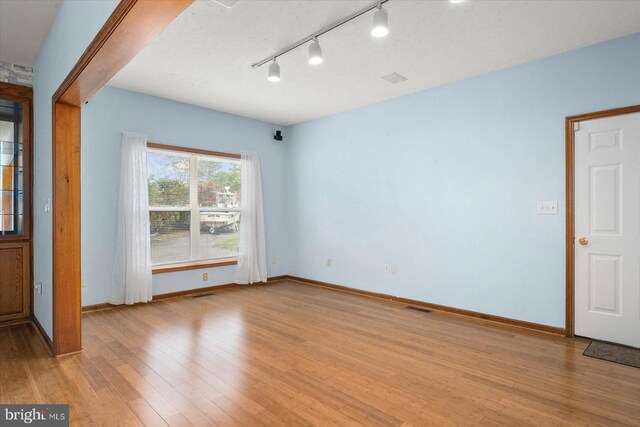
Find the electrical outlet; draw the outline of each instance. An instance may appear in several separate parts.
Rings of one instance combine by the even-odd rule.
[[[81,284],[82,288],[86,288],[87,286],[86,280],[83,276],[81,279]]]
[[[551,215],[558,214],[558,201],[539,201],[536,207],[536,211],[538,215]]]
[[[202,280],[204,281],[208,281],[208,273],[203,273],[202,276]]]
[[[50,199],[48,197],[45,202],[44,211],[46,213],[50,213],[51,211],[50,203]]]
[[[272,263],[273,265],[277,264],[277,258],[278,257],[274,256],[272,258]]]
[[[326,265],[327,267],[331,267],[332,265],[332,261],[329,257],[326,261]]]
[[[390,269],[390,268],[389,264],[385,264],[384,267],[384,271],[385,273],[389,273]]]
[[[36,294],[41,295],[42,295],[42,284],[43,283],[40,282],[36,283],[36,284],[34,288],[35,288],[35,290]]]
[[[390,265],[390,266],[389,270],[390,274],[395,275],[397,272],[397,266],[395,265]]]

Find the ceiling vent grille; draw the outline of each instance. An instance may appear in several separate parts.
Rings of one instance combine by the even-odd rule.
[[[384,76],[382,76],[382,78],[390,83],[395,84],[403,82],[408,80],[407,78],[403,76],[396,72],[392,73]]]

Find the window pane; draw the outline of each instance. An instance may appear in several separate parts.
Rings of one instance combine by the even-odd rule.
[[[189,181],[189,157],[179,156],[155,152],[148,152],[147,157],[147,164],[149,188],[149,205],[153,207],[188,207],[190,190]]]
[[[239,208],[240,185],[241,179],[240,168],[240,164],[234,161],[200,157],[198,160],[198,199],[200,207]]]
[[[238,251],[240,219],[240,212],[226,211],[222,212],[200,212],[200,244],[199,256],[203,259],[208,259],[224,257],[236,255]]]
[[[163,212],[151,211],[150,215],[151,251],[152,264],[163,264],[167,263],[188,261],[190,258],[190,212],[162,211]]]

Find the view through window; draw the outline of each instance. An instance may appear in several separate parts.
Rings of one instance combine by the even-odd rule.
[[[148,149],[147,160],[152,264],[157,265],[209,260],[237,256],[239,242],[241,182],[240,163],[239,159],[157,149]]]

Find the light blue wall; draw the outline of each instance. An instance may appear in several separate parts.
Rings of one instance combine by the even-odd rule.
[[[83,305],[104,303],[108,296],[115,246],[120,169],[121,131],[131,131],[146,134],[150,140],[166,144],[236,153],[243,149],[259,152],[262,170],[269,276],[286,275],[285,243],[287,234],[285,202],[285,143],[274,141],[273,136],[276,127],[271,124],[150,96],[109,87],[104,87],[82,109],[82,271],[84,286],[82,293]],[[166,293],[233,282],[235,266],[153,275],[154,294]],[[209,281],[203,283],[201,274],[206,271],[209,275]],[[277,264],[271,265],[271,256],[277,256]]]
[[[43,286],[43,295],[34,295],[34,314],[50,337],[52,336],[52,217],[50,213],[44,213],[45,200],[52,198],[52,152],[51,148],[52,138],[51,102],[52,96],[111,13],[119,1],[112,0],[102,0],[94,1],[65,1],[62,6],[34,65],[34,234],[34,283],[42,282]]]
[[[293,126],[287,138],[290,252],[290,274],[367,290],[555,326],[564,326],[565,283],[564,132],[565,116],[640,103],[640,34],[620,39],[343,113]],[[560,215],[538,216],[535,209],[538,200],[558,200]],[[385,263],[398,265],[397,275],[384,274]],[[326,258],[333,259],[333,267],[325,267]]]
[[[230,151],[253,147],[260,152],[263,165],[269,253],[279,258],[269,275],[290,274],[380,292],[556,326],[564,325],[564,116],[640,103],[640,35],[634,35],[520,66],[287,128],[285,142],[276,145],[271,138],[273,125],[111,88],[102,89],[83,110],[83,251],[84,305],[105,301],[113,256],[119,161],[120,130],[143,132],[161,142]],[[118,1],[65,1],[34,66],[35,140],[34,227],[34,283],[43,282],[44,293],[34,298],[34,313],[50,336],[52,303],[51,215],[43,212],[45,200],[51,197],[51,96],[112,11]],[[156,294],[232,281],[233,268],[209,269],[210,281],[203,284],[200,271],[165,274],[153,278]],[[561,208],[558,216],[536,216],[535,206],[537,200],[558,200]],[[397,275],[384,274],[384,264],[397,264]],[[333,267],[325,267],[326,258],[333,259]]]

